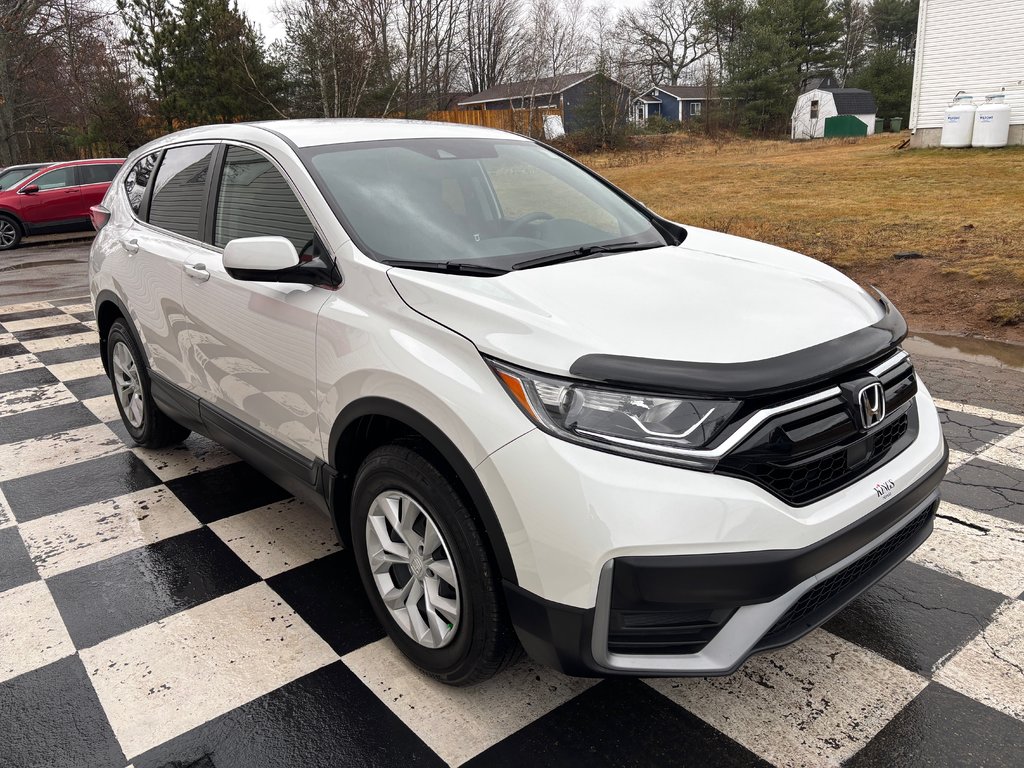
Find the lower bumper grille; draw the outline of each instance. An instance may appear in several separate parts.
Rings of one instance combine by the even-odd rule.
[[[936,502],[882,544],[842,570],[826,579],[807,592],[775,623],[758,644],[757,650],[765,650],[791,642],[811,629],[818,626],[906,558],[921,542],[931,526],[937,506]]]

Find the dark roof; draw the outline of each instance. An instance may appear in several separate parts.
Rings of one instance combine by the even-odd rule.
[[[560,75],[494,86],[478,93],[469,96],[459,101],[459,106],[514,99],[559,94],[579,83],[590,78],[596,72],[586,72]]]
[[[680,100],[706,100],[708,91],[707,87],[701,86],[658,85],[646,90],[645,95],[650,93],[654,90],[662,91],[671,95]],[[717,89],[712,89],[712,98],[718,98]]]
[[[872,93],[866,90],[851,88],[830,88],[823,89],[833,94],[838,115],[864,115],[877,113],[877,107]]]

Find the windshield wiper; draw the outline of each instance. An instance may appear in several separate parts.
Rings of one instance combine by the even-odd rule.
[[[611,253],[643,250],[664,247],[664,244],[652,243],[640,243],[634,241],[612,243],[587,246],[534,258],[513,264],[512,269],[519,270],[559,263],[587,257],[601,253]]]
[[[506,274],[509,270],[505,268],[457,261],[429,261],[394,259],[388,259],[381,262],[389,266],[416,269],[425,271],[451,273],[472,276],[492,276]]]

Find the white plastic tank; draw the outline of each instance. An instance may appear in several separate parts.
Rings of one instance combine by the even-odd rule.
[[[954,103],[946,109],[944,122],[941,135],[941,147],[958,148],[970,147],[974,128],[974,121],[977,108],[972,102],[974,98],[970,95],[961,93],[954,98]]]
[[[985,103],[978,107],[975,116],[972,143],[972,147],[999,148],[1004,147],[1008,144],[1011,111],[1011,107],[1005,103],[1005,93],[995,93],[987,96]]]

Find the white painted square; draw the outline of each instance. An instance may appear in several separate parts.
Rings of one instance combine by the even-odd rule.
[[[22,523],[18,530],[40,574],[46,578],[138,548],[197,528],[201,525],[169,489],[161,485],[115,498]]]
[[[407,661],[389,639],[385,638],[345,655],[342,660],[378,697],[395,714],[443,759],[453,766],[461,764],[594,685],[596,680],[568,677],[548,668],[526,660],[488,681],[472,687],[453,689],[426,676]]]
[[[212,523],[208,526],[248,565],[261,577],[265,579],[337,551],[340,547],[329,519],[326,515],[296,499],[292,498],[232,516]]]
[[[8,503],[1,489],[0,491],[0,529],[6,528],[14,525],[15,521],[12,514]]]
[[[1013,600],[1005,603],[996,614],[992,622],[981,633],[954,656],[934,676],[935,680],[976,700],[1020,720],[1024,720],[1024,602]]]
[[[1015,598],[1024,591],[1024,525],[942,501],[932,536],[910,556],[910,560],[963,580]]]
[[[1018,469],[1024,469],[1024,428],[1009,435],[980,453],[978,458]]]
[[[746,661],[739,671],[725,678],[657,679],[646,681],[650,686],[765,759],[779,766],[838,766],[870,741],[893,717],[927,685],[927,680],[866,650],[819,629],[796,644]]]
[[[275,592],[261,582],[143,627],[114,637],[79,653],[114,732],[128,759],[338,659],[335,653]]]
[[[947,473],[952,472],[975,458],[974,454],[964,452],[954,449],[950,449],[949,454],[949,462],[947,470]]]
[[[63,382],[101,375],[106,375],[100,358],[97,356],[83,360],[50,365],[49,370],[57,379]]]
[[[96,397],[81,402],[101,421],[106,422],[117,421],[121,418],[113,394]]]
[[[2,315],[53,308],[51,303],[43,301],[32,302],[10,305],[0,306],[0,315]]]
[[[39,668],[74,653],[75,649],[52,597],[45,583],[41,579],[0,593],[0,682]]]
[[[79,304],[66,305],[59,307],[60,310],[69,314],[76,313],[84,313],[93,311],[94,308],[92,304],[88,303],[77,303]]]
[[[70,465],[81,461],[110,455],[125,450],[123,442],[106,426],[99,424],[0,446],[0,482]]]
[[[53,327],[64,325],[71,325],[79,322],[76,318],[66,315],[55,315],[21,320],[1,321],[7,331],[16,334],[22,331]]]
[[[6,357],[0,357],[0,374],[9,373],[42,367],[42,364],[33,354],[27,354],[14,355]]]
[[[131,449],[157,476],[160,480],[165,482],[172,479],[211,469],[238,461],[237,457],[221,445],[201,435],[193,433],[184,443],[165,449],[157,450],[135,447]]]
[[[93,330],[98,332],[98,321],[85,321],[83,324]]]
[[[57,383],[0,393],[0,420],[5,416],[11,416],[54,406],[77,402],[75,396],[62,384]]]
[[[40,339],[22,341],[22,345],[32,353],[36,353],[68,348],[83,345],[98,345],[98,335],[93,332],[82,332],[73,334]]]

